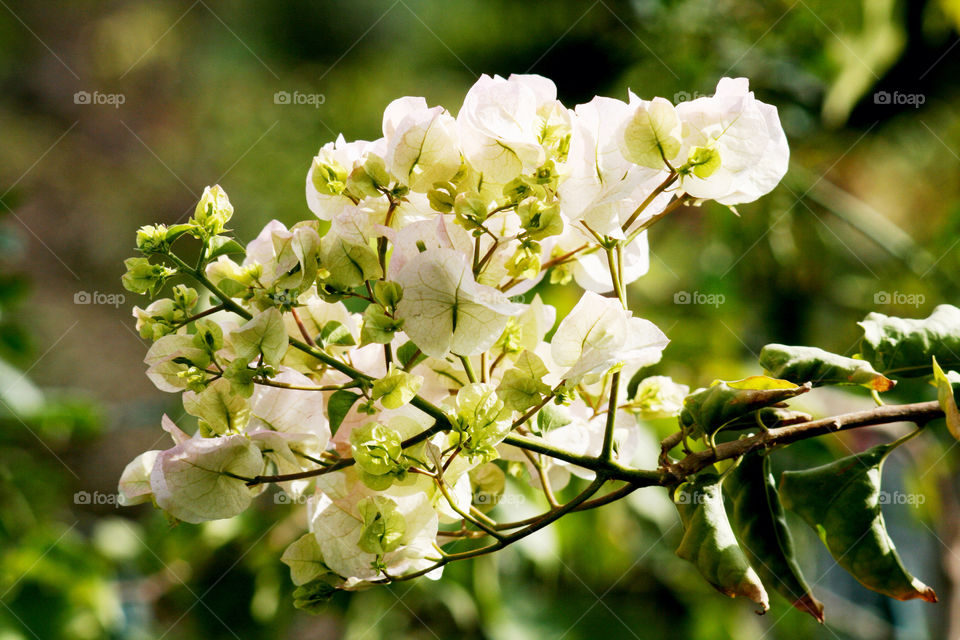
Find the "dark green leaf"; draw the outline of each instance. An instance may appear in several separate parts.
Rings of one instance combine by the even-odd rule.
[[[873,369],[869,362],[837,355],[815,347],[795,346],[788,346],[780,344],[769,344],[761,350],[759,361],[768,375],[798,383],[811,382],[813,386],[850,384],[859,385],[882,392],[891,389],[895,383]]]
[[[349,331],[342,323],[332,320],[324,324],[319,335],[317,337],[318,344],[323,348],[331,346],[352,346],[357,343]]]
[[[206,253],[207,260],[212,260],[222,255],[244,253],[245,248],[233,239],[227,236],[215,236],[209,239],[207,254]]]
[[[346,390],[336,390],[330,397],[327,404],[328,417],[331,435],[335,435],[347,414],[353,405],[362,395]]]
[[[759,578],[738,544],[725,510],[721,486],[721,476],[705,471],[676,488],[674,499],[681,517],[684,534],[675,554],[694,564],[706,580],[720,592],[731,597],[744,596],[759,604],[764,613],[769,607],[768,596]]]
[[[709,387],[698,390],[685,398],[683,408],[679,417],[680,425],[691,437],[698,438],[704,435],[711,436],[732,421],[765,407],[776,404],[806,392],[812,388],[809,384],[799,386],[791,382],[763,376],[754,376],[738,381],[716,381]]]
[[[826,465],[806,470],[784,472],[780,484],[780,494],[784,507],[800,515],[818,534],[836,561],[867,588],[899,600],[920,598],[929,602],[938,601],[935,592],[913,576],[905,569],[887,532],[881,509],[881,467],[885,458],[895,445],[887,444],[872,448],[862,453],[840,459]]]
[[[409,341],[401,345],[397,350],[397,358],[404,369],[409,370],[427,358],[413,342]]]
[[[722,484],[732,506],[732,524],[744,552],[764,585],[771,586],[799,610],[807,612],[820,622],[823,622],[823,605],[815,599],[796,561],[792,538],[786,522],[773,477],[769,470],[769,453],[754,451],[744,456],[736,468],[732,470]]]
[[[865,330],[861,345],[861,354],[863,358],[873,364],[874,368],[885,375],[902,378],[931,376],[933,356],[946,369],[960,369],[960,309],[951,305],[939,305],[927,319],[906,319],[871,313],[859,324]]]
[[[321,578],[296,588],[293,593],[294,606],[307,612],[313,614],[320,614],[326,611],[326,606],[337,590],[328,580]]]

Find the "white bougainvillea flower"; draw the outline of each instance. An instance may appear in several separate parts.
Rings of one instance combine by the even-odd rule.
[[[387,144],[385,160],[387,170],[413,191],[426,192],[437,182],[449,181],[461,167],[461,159],[456,122],[450,114],[441,107],[428,108],[425,99],[407,97],[393,101],[384,112],[383,131]]]
[[[263,460],[260,450],[245,435],[231,435],[217,438],[191,438],[157,455],[150,477],[150,487],[157,505],[177,519],[192,523],[232,517],[244,511],[250,504],[255,491],[246,486],[245,478],[251,478],[262,473]]]
[[[560,324],[551,342],[551,353],[555,363],[569,370],[562,376],[567,385],[575,385],[586,376],[604,373],[616,364],[647,366],[658,361],[669,340],[654,324],[644,319],[636,318],[615,299],[607,298],[587,291],[571,312]]]
[[[505,328],[508,318],[523,312],[523,305],[510,302],[506,295],[493,288],[475,283],[467,255],[448,249],[430,249],[410,259],[397,276],[397,281],[403,288],[403,297],[398,306],[397,314],[404,322],[404,331],[425,355],[441,359],[449,352],[460,355],[473,355],[489,349]]]
[[[439,521],[428,494],[420,492],[399,496],[393,495],[391,491],[373,492],[361,483],[353,471],[330,473],[318,479],[318,492],[309,499],[307,509],[309,529],[316,537],[325,564],[334,572],[347,579],[367,581],[382,577],[382,572],[373,567],[378,554],[364,550],[360,546],[365,527],[364,516],[360,508],[366,499],[376,496],[391,502],[395,511],[403,520],[402,531],[390,550],[382,555],[381,561],[392,576],[427,568],[433,564],[427,557],[437,558],[432,546],[438,530]]]
[[[545,152],[540,143],[541,122],[537,109],[556,100],[556,89],[551,81],[540,76],[512,75],[507,79],[483,74],[468,92],[457,116],[457,122],[463,152],[471,166],[483,176],[484,181],[499,184],[505,184],[520,174],[532,171],[545,161]]]
[[[714,96],[682,103],[675,108],[683,124],[684,138],[682,162],[686,162],[695,149],[708,149],[719,155],[719,166],[703,179],[694,171],[682,177],[682,190],[697,198],[713,199],[722,204],[731,205],[753,201],[771,191],[780,181],[786,172],[789,161],[789,147],[775,107],[755,99],[746,78],[724,78],[719,81]]]
[[[306,196],[308,207],[320,220],[330,220],[341,212],[343,208],[352,204],[351,200],[342,193],[347,177],[356,163],[367,152],[383,146],[381,141],[370,142],[361,140],[347,142],[341,134],[335,141],[325,144],[314,158],[306,177]]]
[[[253,264],[260,264],[259,283],[268,288],[274,285],[284,288],[301,290],[307,288],[316,276],[315,256],[320,244],[320,239],[316,230],[308,225],[300,224],[289,229],[282,223],[276,220],[271,220],[254,240],[247,244],[245,258],[241,266],[247,267]]]
[[[596,97],[591,102],[576,106],[566,170],[570,175],[559,187],[563,213],[572,221],[582,220],[599,234],[617,238],[623,238],[622,226],[637,207],[665,176],[662,164],[656,168],[641,166],[626,159],[618,141],[619,134],[634,107],[614,98]],[[662,210],[672,195],[662,194],[646,208],[639,223]]]
[[[148,365],[147,376],[159,390],[169,392],[181,392],[187,387],[187,381],[179,375],[190,367],[183,360],[205,364],[209,358],[207,353],[194,345],[193,336],[189,335],[171,334],[158,339],[149,349],[144,361]]]

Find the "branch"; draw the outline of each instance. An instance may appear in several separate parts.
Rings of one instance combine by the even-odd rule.
[[[900,422],[912,422],[922,425],[930,421],[945,416],[937,401],[929,401],[902,405],[886,405],[867,410],[771,429],[753,436],[717,445],[715,449],[710,449],[690,454],[678,462],[667,466],[666,471],[678,481],[701,470],[717,461],[736,458],[756,449],[779,446],[821,435],[863,427]]]

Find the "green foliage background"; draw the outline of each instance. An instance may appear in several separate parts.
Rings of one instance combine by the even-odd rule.
[[[117,510],[111,502],[119,472],[136,453],[159,444],[159,414],[182,415],[176,400],[151,388],[140,363],[146,348],[133,329],[132,298],[118,283],[137,226],[185,218],[205,184],[222,183],[236,206],[237,236],[249,240],[270,217],[290,223],[307,215],[303,179],[315,150],[341,132],[349,139],[378,137],[382,110],[395,97],[418,94],[455,112],[477,74],[536,72],[553,78],[568,106],[600,94],[626,98],[626,90],[678,100],[710,93],[721,75],[746,75],[760,98],[778,106],[792,147],[792,168],[781,187],[760,202],[740,207],[740,219],[713,205],[679,212],[651,233],[652,270],[629,291],[633,308],[662,327],[673,340],[658,371],[694,386],[760,372],[754,355],[768,342],[815,345],[841,354],[855,351],[859,320],[869,311],[920,317],[942,302],[957,303],[960,230],[960,56],[957,0],[776,0],[615,0],[539,2],[413,0],[90,2],[54,2],[0,1],[0,557],[0,640],[27,638],[610,638],[954,638],[960,630],[960,505],[954,472],[959,455],[941,426],[894,456],[885,473],[886,488],[924,497],[923,504],[888,504],[886,516],[908,566],[940,592],[942,605],[891,602],[862,589],[838,569],[800,522],[792,519],[807,574],[827,608],[826,629],[777,600],[765,618],[715,592],[672,552],[680,536],[675,512],[659,489],[643,489],[621,504],[567,518],[552,529],[497,555],[449,567],[442,582],[424,581],[334,598],[327,614],[313,618],[294,611],[280,552],[303,529],[303,514],[266,496],[249,513],[232,521],[172,528],[151,509]],[[888,438],[873,431],[796,445],[777,462],[793,469],[824,461]],[[799,405],[824,415],[869,405],[864,395],[820,393]],[[76,104],[77,91],[123,95],[122,106]],[[275,103],[278,91],[324,95],[318,106]],[[77,304],[77,292],[127,295],[123,304]],[[723,297],[719,305],[674,304],[678,291]],[[934,389],[921,384],[897,387],[901,401],[934,398]],[[546,289],[542,293],[563,312],[575,302],[573,290]],[[881,103],[877,91],[923,96],[923,105]]]

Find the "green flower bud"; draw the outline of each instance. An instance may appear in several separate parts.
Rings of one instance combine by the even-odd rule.
[[[396,409],[410,402],[419,390],[423,382],[423,377],[409,373],[392,365],[386,376],[374,382],[371,393],[373,399],[379,399],[385,409]]]
[[[434,188],[428,191],[427,196],[430,204],[433,209],[442,213],[449,213],[453,211],[455,200],[457,193],[456,187],[451,183],[435,183]]]
[[[347,178],[345,191],[358,200],[368,197],[376,197],[381,194],[377,180],[367,172],[363,166],[356,166],[351,172]]]
[[[527,232],[529,239],[538,240],[554,235],[560,235],[563,231],[563,222],[559,208],[559,203],[555,202],[548,204],[535,198],[531,197],[523,200],[517,207],[517,212],[523,227]]]
[[[138,250],[145,254],[158,253],[162,253],[166,251],[167,245],[166,241],[167,231],[166,225],[149,225],[141,227],[136,234],[136,245]]]
[[[399,472],[403,470],[401,463],[402,451],[402,438],[398,432],[380,423],[372,422],[351,431],[350,438],[352,453],[357,465],[363,470],[372,475],[382,475]]]
[[[534,244],[522,244],[506,264],[507,273],[512,277],[518,278],[531,279],[536,278],[540,271],[540,266],[539,247]]]
[[[207,318],[201,318],[195,322],[196,332],[193,339],[194,345],[207,351],[212,354],[223,347],[223,333],[221,327],[215,322]]]
[[[324,161],[319,157],[315,157],[312,164],[312,182],[314,187],[319,193],[324,195],[333,196],[342,194],[346,186],[348,175],[347,170],[339,163],[332,159],[328,159]]]
[[[457,223],[469,230],[476,229],[486,220],[488,209],[486,201],[477,192],[470,192],[457,195],[454,205],[454,211]]]
[[[209,233],[213,235],[221,233],[232,216],[234,209],[225,191],[218,185],[206,187],[196,207],[192,222],[202,227]]]
[[[381,496],[365,497],[357,503],[357,509],[363,521],[363,528],[357,545],[361,550],[378,555],[382,555],[394,550],[399,547],[406,532],[406,522],[403,515],[398,510],[396,504],[392,499]]]
[[[686,164],[679,170],[683,173],[692,173],[701,179],[705,179],[712,175],[721,165],[721,159],[718,151],[711,147],[695,147],[691,151]]]
[[[503,194],[508,203],[517,203],[529,198],[541,199],[546,197],[546,190],[535,180],[528,176],[519,176],[504,186],[503,190]]]
[[[148,258],[130,258],[124,261],[127,271],[121,278],[123,286],[128,290],[135,293],[153,295],[171,275],[177,274],[175,270],[159,264],[151,264]]]

